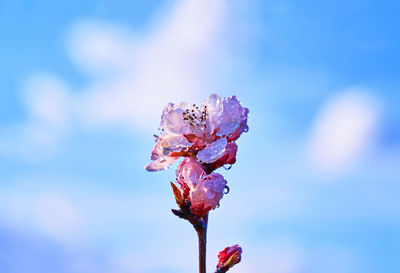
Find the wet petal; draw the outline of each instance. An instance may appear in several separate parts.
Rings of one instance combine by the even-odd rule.
[[[224,194],[224,189],[227,183],[223,176],[217,173],[213,173],[209,175],[202,176],[196,187],[190,191],[190,200],[193,207],[193,212],[200,216],[204,216],[209,211],[216,208],[220,202]]]
[[[173,163],[178,159],[178,157],[174,157],[166,156],[165,157],[161,157],[149,163],[145,168],[148,171],[157,171],[165,169]]]
[[[232,142],[226,145],[226,150],[223,156],[222,156],[217,160],[207,165],[207,170],[212,171],[227,164],[230,165],[234,164],[236,161],[237,146],[236,143]]]
[[[209,144],[202,150],[198,152],[197,156],[196,156],[199,161],[206,163],[211,163],[217,160],[222,156],[224,155],[226,149],[227,143],[227,142],[226,138],[221,138]]]
[[[156,143],[152,150],[151,155],[151,160],[154,162],[149,163],[145,168],[146,170],[151,171],[156,171],[164,169],[170,165],[179,158],[175,156],[170,156],[172,152],[179,152],[188,145],[192,144],[186,140],[186,138],[180,135],[168,134],[170,135],[165,135],[161,137],[156,136]]]
[[[222,103],[223,109],[222,113],[218,121],[218,127],[217,136],[228,136],[233,133],[245,122],[247,122],[248,109],[241,106],[240,102],[236,99],[236,96],[224,98]]]
[[[217,95],[216,94],[212,94],[202,103],[202,107],[205,107],[207,112],[207,121],[210,128],[210,133],[214,132],[218,125],[218,120],[219,120],[222,113],[223,107],[221,98]]]
[[[185,184],[186,185],[190,188],[191,188],[195,187],[200,179],[205,173],[198,161],[190,157],[186,157],[181,163],[178,167],[177,170],[177,179],[182,188]]]
[[[192,145],[183,135],[178,134],[174,134],[170,133],[172,134],[166,134],[161,137],[160,138],[160,145],[162,148],[164,156],[165,155],[167,155],[173,152],[179,152],[183,149],[188,147]]]
[[[169,103],[165,108],[162,115],[161,120],[161,127],[163,131],[167,133],[170,132],[180,134],[187,134],[191,133],[191,131],[187,124],[184,122],[183,118],[183,114],[186,110],[186,103],[182,103],[178,104]]]

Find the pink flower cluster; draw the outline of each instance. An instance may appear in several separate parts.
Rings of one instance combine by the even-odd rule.
[[[235,164],[236,158],[237,146],[235,142],[243,132],[248,131],[247,120],[249,109],[242,107],[236,96],[222,98],[214,94],[206,99],[201,105],[183,103],[175,104],[171,103],[166,106],[161,117],[161,134],[155,137],[156,143],[151,153],[151,162],[145,168],[149,171],[156,171],[164,169],[173,163],[180,157],[185,157],[177,169],[177,180],[183,192],[183,197],[191,202],[191,210],[194,214],[203,217],[212,209],[217,207],[223,195],[227,183],[223,176],[212,171],[226,164]]]

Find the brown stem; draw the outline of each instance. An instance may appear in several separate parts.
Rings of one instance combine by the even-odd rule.
[[[197,231],[199,243],[199,273],[206,273],[206,253],[207,229],[208,215],[206,215],[203,219],[203,226],[198,230]]]
[[[206,273],[206,241],[207,231],[208,217],[208,213],[205,217],[200,217],[194,214],[190,210],[190,203],[180,204],[180,210],[171,209],[173,213],[180,218],[187,220],[191,223],[196,231],[198,236],[199,246],[199,273]]]

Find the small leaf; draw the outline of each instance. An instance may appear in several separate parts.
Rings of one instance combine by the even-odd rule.
[[[180,208],[184,203],[184,199],[183,199],[181,191],[180,191],[176,185],[172,182],[171,181],[171,186],[173,190],[174,195],[176,200],[176,202]]]

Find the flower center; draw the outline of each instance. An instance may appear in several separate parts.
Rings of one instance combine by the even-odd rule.
[[[192,129],[196,135],[203,135],[204,138],[208,127],[207,120],[207,106],[204,106],[203,109],[202,109],[195,105],[197,104],[193,104],[193,107],[189,109],[186,109],[186,111],[182,113],[183,119],[186,124],[191,127],[192,127]]]

